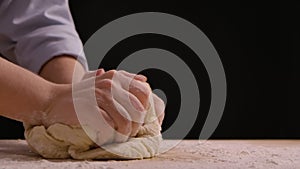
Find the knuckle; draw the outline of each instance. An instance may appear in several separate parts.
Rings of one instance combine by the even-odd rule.
[[[149,96],[152,92],[152,91],[148,83],[143,83],[141,89],[140,88],[142,95],[143,93],[144,97],[148,98]]]
[[[119,70],[119,72],[125,74],[126,72],[127,71],[121,70]]]
[[[110,75],[110,76],[114,76],[115,75],[117,71],[115,70],[110,70],[106,73]]]
[[[102,83],[106,86],[110,87],[114,84],[113,83],[111,79],[106,79],[102,80]]]
[[[97,82],[97,87],[102,88],[108,88],[112,87],[112,83],[113,83],[111,79],[102,79],[98,81]]]

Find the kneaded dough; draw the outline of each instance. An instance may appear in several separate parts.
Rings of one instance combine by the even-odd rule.
[[[147,114],[144,125],[140,127],[137,136],[129,139],[127,142],[121,143],[114,143],[98,146],[92,141],[81,127],[69,126],[57,123],[52,125],[47,128],[43,126],[31,126],[24,123],[25,131],[25,137],[29,146],[30,146],[33,151],[45,158],[54,158],[58,159],[62,158],[85,159],[138,159],[149,158],[155,156],[159,153],[159,146],[162,141],[161,128],[156,117],[155,109],[150,109]],[[98,135],[97,137],[102,137]]]

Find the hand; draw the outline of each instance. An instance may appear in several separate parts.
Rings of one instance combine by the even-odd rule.
[[[137,133],[139,128],[144,122],[145,115],[147,110],[149,106],[149,97],[151,93],[151,89],[148,83],[146,83],[146,77],[139,75],[132,74],[124,71],[118,71],[112,70],[102,74],[95,83],[96,89],[96,95],[98,106],[102,109],[107,112],[114,122],[116,130],[118,133],[115,139],[116,142],[123,142],[127,140],[129,136],[135,136]]]
[[[157,116],[159,121],[159,123],[161,126],[164,118],[165,112],[165,105],[164,101],[155,94],[153,93],[152,92],[150,96],[152,96],[155,110]],[[83,76],[83,80],[86,79],[93,77],[97,75],[98,76],[104,74],[104,70],[103,69],[99,69],[101,70],[89,72],[87,73]],[[125,74],[126,74],[130,77],[134,76],[134,80],[137,80],[142,82],[146,82],[147,80],[146,76],[140,75],[131,74],[125,71],[118,71]],[[147,106],[148,102],[145,102],[148,100],[144,100],[145,103],[144,104],[146,108],[148,108]],[[150,97],[149,99],[151,99]]]
[[[43,122],[46,127],[54,123],[62,123],[70,125],[80,125],[74,108],[74,95],[75,97],[75,101],[81,105],[82,111],[90,111],[88,113],[97,113],[101,114],[104,120],[94,122],[92,126],[102,131],[107,138],[102,140],[103,144],[109,141],[113,133],[110,128],[116,129],[122,135],[113,139],[114,142],[122,142],[127,141],[128,137],[136,134],[140,125],[142,126],[146,111],[149,105],[149,97],[151,90],[144,76],[131,74],[124,71],[112,71],[104,72],[104,70],[99,70],[96,72],[90,72],[85,75],[81,82],[74,84],[73,89],[73,98],[72,95],[72,90],[70,86],[63,92],[52,99],[53,101],[47,109],[45,115]],[[91,98],[89,93],[95,92],[96,99],[98,106],[90,105]],[[98,118],[93,118],[93,115],[86,115],[86,117],[91,117],[90,121]]]

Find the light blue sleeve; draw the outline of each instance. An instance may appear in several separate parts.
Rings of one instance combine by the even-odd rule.
[[[76,31],[67,0],[0,0],[0,53],[5,57],[15,63],[35,73],[38,73],[43,65],[48,61],[54,57],[63,54],[67,54],[76,57],[80,63],[82,63],[85,68],[88,69],[82,43]]]

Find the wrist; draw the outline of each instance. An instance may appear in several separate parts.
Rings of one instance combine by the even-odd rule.
[[[57,98],[66,93],[72,93],[72,85],[70,84],[57,84],[49,82],[49,86],[47,92],[45,93],[45,97],[42,105],[41,106],[40,110],[38,111],[33,112],[34,120],[35,121],[30,124],[34,123],[37,125],[41,125],[48,126],[49,123],[50,125],[52,119],[50,119],[48,114],[51,110],[53,106],[56,102]]]

